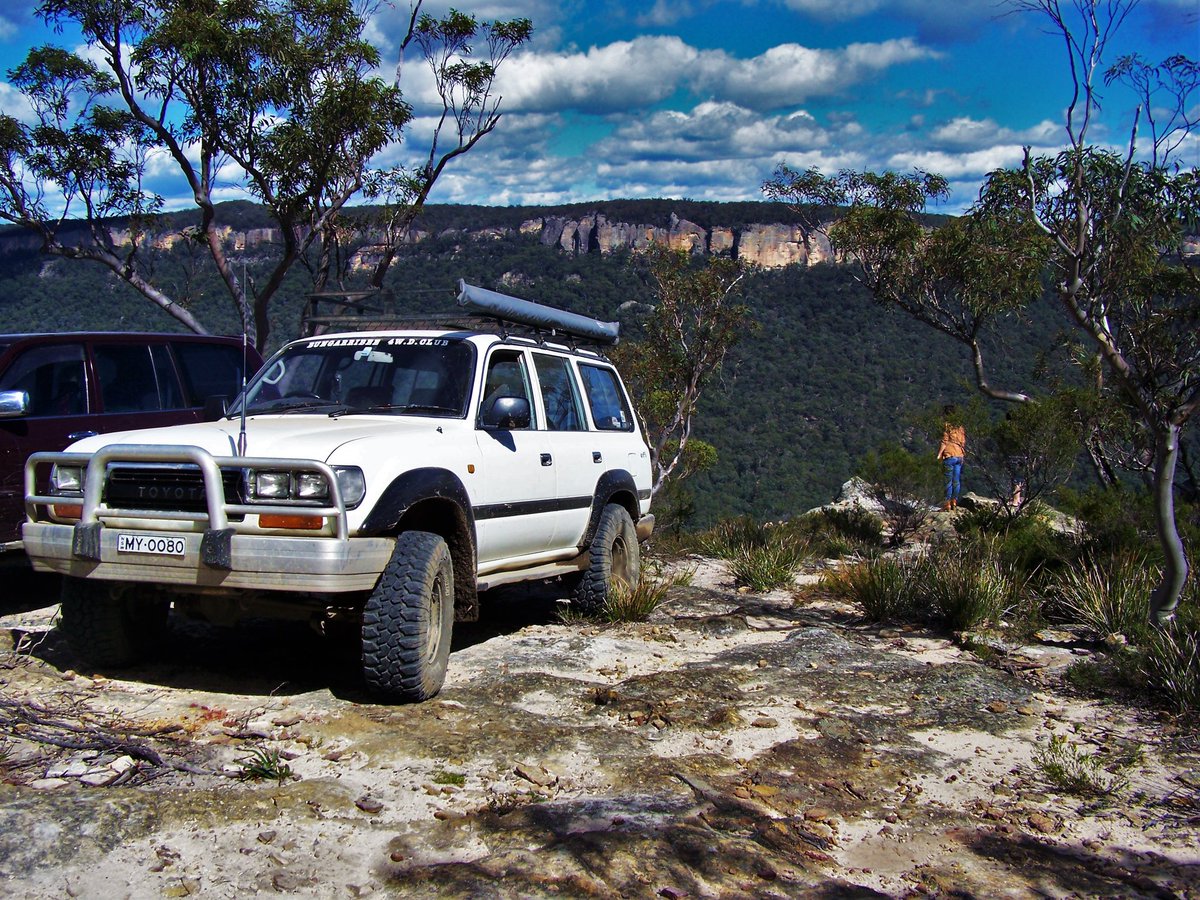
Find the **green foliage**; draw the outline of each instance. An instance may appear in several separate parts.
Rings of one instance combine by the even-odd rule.
[[[240,772],[238,777],[242,780],[273,780],[281,782],[295,776],[290,767],[277,750],[259,747],[252,749],[250,753],[239,761]]]
[[[952,546],[934,551],[923,557],[918,564],[919,574],[918,601],[935,624],[952,631],[965,631],[985,625],[997,626],[1008,611],[1018,605],[1022,592],[1021,582],[1000,560],[996,554],[986,549]]]
[[[918,530],[927,520],[931,509],[930,502],[938,497],[941,480],[938,467],[933,464],[928,453],[922,454],[912,452],[893,440],[870,452],[859,463],[857,474],[872,486],[875,498],[880,501],[888,512],[891,525],[893,545],[899,546],[907,536]]]
[[[985,507],[967,511],[955,520],[954,527],[961,539],[973,546],[985,545],[995,553],[1003,565],[1026,576],[1030,576],[1059,569],[1075,560],[1080,552],[1079,541],[1070,534],[1054,528],[1035,505],[1018,518],[1008,519]]]
[[[907,621],[919,616],[919,592],[916,580],[918,568],[890,555],[873,557],[861,562],[828,571],[822,578],[821,585],[837,598],[861,605],[868,621],[879,622]]]
[[[702,552],[727,561],[728,570],[738,584],[760,593],[793,584],[796,573],[810,555],[810,542],[801,529],[789,524],[761,524],[745,516],[723,522],[699,536],[698,542]]]
[[[1034,762],[1044,778],[1052,785],[1068,793],[1085,798],[1100,798],[1116,796],[1129,784],[1125,773],[1140,759],[1140,753],[1130,754],[1124,758],[1106,762],[1097,754],[1082,751],[1063,736],[1055,734],[1034,756]]]
[[[1135,665],[1138,678],[1152,696],[1163,700],[1178,713],[1200,713],[1200,617],[1195,614],[1195,603],[1197,598],[1193,596],[1189,614],[1179,616],[1176,620],[1151,632],[1135,650]],[[1193,589],[1193,595],[1200,594]]]
[[[458,772],[450,772],[443,769],[438,769],[433,772],[431,778],[432,783],[442,785],[451,785],[461,787],[466,783],[466,778],[465,774]]]
[[[649,441],[654,475],[652,493],[656,493],[672,478],[679,480],[713,463],[716,454],[711,445],[691,446],[693,423],[702,391],[720,370],[729,351],[747,329],[750,322],[750,307],[738,302],[746,268],[733,258],[712,256],[698,263],[690,253],[655,244],[645,253],[655,304],[642,325],[642,338],[619,345],[613,354],[630,386]]]
[[[795,521],[794,525],[810,540],[814,551],[826,558],[837,558],[853,552],[870,552],[882,546],[883,540],[884,522],[880,517],[860,507],[851,506],[843,508],[823,507],[806,514]]]
[[[1102,638],[1112,635],[1119,635],[1136,642],[1145,637],[1151,628],[1145,613],[1146,598],[1157,574],[1144,555],[1122,554],[1101,559],[1083,560],[1055,574],[1046,589],[1054,613],[1088,628]]]
[[[765,592],[794,585],[794,577],[809,556],[808,544],[796,534],[781,529],[779,534],[773,535],[763,544],[745,546],[729,560],[727,568],[737,584],[747,587],[756,592]]]
[[[985,624],[998,624],[1003,615],[1020,601],[1021,583],[993,554],[960,545],[939,548],[916,557],[874,556],[854,565],[842,567],[827,575],[823,583],[834,595],[861,605],[867,618],[872,621],[923,620],[953,631],[973,629]]]

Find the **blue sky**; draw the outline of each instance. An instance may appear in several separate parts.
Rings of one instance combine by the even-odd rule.
[[[916,166],[948,176],[954,188],[948,212],[968,206],[988,170],[1018,164],[1024,144],[1050,153],[1063,143],[1063,111],[1070,98],[1069,74],[1061,39],[1048,33],[1046,19],[986,0],[649,0],[636,4],[611,0],[459,0],[454,6],[484,18],[529,17],[535,28],[532,44],[506,63],[500,82],[505,116],[494,135],[444,173],[431,201],[504,205],[551,204],[619,198],[761,199],[760,186],[781,160],[798,167],[912,170]],[[1142,0],[1116,37],[1110,56],[1136,52],[1155,63],[1176,52],[1200,60],[1200,2],[1196,0]],[[41,24],[30,1],[9,0],[0,14],[0,61],[7,72],[32,46],[48,41],[73,46],[69,32],[57,36]],[[1106,91],[1103,117],[1092,140],[1127,145],[1134,99],[1115,87]],[[393,69],[397,37],[409,18],[408,6],[382,7],[368,32]],[[419,67],[409,64],[400,83],[420,114],[430,87]],[[387,153],[389,159],[413,158],[431,121],[419,115],[406,144]],[[0,83],[0,110],[22,116],[22,102],[7,83]],[[165,170],[155,186],[173,205],[188,205]],[[1200,144],[1193,142],[1181,157],[1188,166],[1200,166]],[[231,177],[225,196],[238,196],[237,178]],[[436,15],[448,5],[430,2],[423,9]]]

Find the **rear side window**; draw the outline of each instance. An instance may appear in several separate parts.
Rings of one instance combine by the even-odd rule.
[[[241,389],[243,381],[243,354],[240,347],[227,345],[181,342],[172,346],[180,368],[184,385],[191,399],[192,405],[202,405],[208,397],[220,395],[233,398]],[[253,375],[253,372],[246,372],[246,376]]]
[[[26,391],[29,397],[28,415],[32,417],[46,417],[83,414],[87,412],[84,352],[81,346],[73,344],[36,346],[21,354],[0,378],[0,390]]]
[[[601,430],[632,431],[634,427],[633,420],[624,394],[613,370],[589,364],[580,364],[579,369],[583,380],[589,406],[595,426]]]
[[[149,346],[133,344],[94,345],[93,355],[105,413],[117,413],[161,410],[179,407],[180,398],[172,373],[163,373],[157,369]]]
[[[534,359],[546,415],[546,425],[549,430],[568,431],[580,431],[586,428],[570,363],[566,358],[535,354]]]

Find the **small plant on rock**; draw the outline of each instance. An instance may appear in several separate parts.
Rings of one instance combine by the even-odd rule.
[[[239,761],[240,771],[238,780],[273,780],[281,782],[294,776],[293,772],[278,750],[259,747],[252,749],[248,755]]]
[[[1074,795],[1087,798],[1100,798],[1114,796],[1120,793],[1128,784],[1126,773],[1135,763],[1140,754],[1127,754],[1122,758],[1106,764],[1097,754],[1083,752],[1061,735],[1052,735],[1048,744],[1035,754],[1034,762],[1045,779],[1057,788]]]

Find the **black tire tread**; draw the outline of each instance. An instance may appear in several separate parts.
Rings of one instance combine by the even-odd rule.
[[[364,609],[362,627],[362,664],[365,681],[372,691],[401,700],[420,701],[431,698],[440,690],[444,679],[450,639],[449,626],[453,616],[453,568],[448,547],[439,535],[427,532],[409,531],[398,536],[395,549]],[[439,574],[446,580],[445,608],[442,623],[428,621],[427,595]],[[442,627],[444,631],[438,658],[430,668],[425,661],[426,630],[431,627]]]
[[[573,591],[572,604],[576,610],[586,616],[598,615],[606,606],[612,573],[612,547],[617,538],[624,538],[628,553],[633,555],[635,573],[640,573],[640,552],[632,519],[626,509],[618,504],[610,503],[604,508],[589,550],[589,565],[583,572]]]

